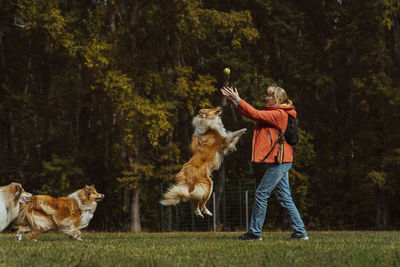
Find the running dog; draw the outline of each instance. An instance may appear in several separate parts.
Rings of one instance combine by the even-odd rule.
[[[8,185],[0,187],[0,233],[15,219],[16,219],[20,211],[21,203],[27,203],[32,195],[31,193],[25,192],[21,184],[17,183],[12,183]]]
[[[241,135],[245,133],[247,129],[242,129],[234,132],[230,132],[225,129],[220,116],[222,109],[220,106],[213,109],[201,109],[195,117],[192,122],[194,130],[190,147],[192,154],[191,159],[184,164],[180,172],[176,175],[174,184],[168,189],[160,203],[165,206],[176,205],[181,201],[185,202],[189,200],[193,201],[196,215],[204,218],[203,213],[209,216],[213,214],[206,208],[206,204],[213,190],[213,183],[211,176],[213,171],[218,170],[225,156],[230,152],[236,151],[236,145]]]
[[[30,240],[35,240],[41,234],[51,230],[59,231],[64,233],[76,240],[81,240],[81,229],[87,227],[94,214],[98,202],[104,199],[104,195],[97,192],[94,185],[90,186],[86,185],[85,187],[74,192],[66,197],[55,198],[47,195],[37,195],[32,197],[30,203],[24,205],[16,221],[16,225],[18,228],[17,236],[18,240],[22,240],[22,233],[27,233]]]

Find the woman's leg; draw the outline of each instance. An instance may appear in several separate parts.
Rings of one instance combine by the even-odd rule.
[[[292,237],[296,238],[306,237],[307,235],[304,224],[296,207],[293,201],[290,188],[288,174],[290,168],[284,173],[283,177],[276,186],[277,190],[277,194],[278,200],[283,208],[288,218],[289,224],[294,230]]]
[[[284,163],[282,164],[267,164],[267,168],[261,181],[255,193],[255,200],[253,208],[248,232],[252,234],[257,236],[261,236],[267,208],[267,203],[272,191],[277,185],[283,176],[284,172],[283,173],[282,169],[287,169],[281,165],[290,164],[291,167],[291,163]]]

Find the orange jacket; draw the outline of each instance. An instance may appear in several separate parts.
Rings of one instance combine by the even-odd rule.
[[[271,150],[280,133],[276,128],[280,128],[283,132],[287,129],[288,117],[289,114],[295,118],[297,115],[294,106],[285,105],[273,106],[265,106],[263,110],[258,110],[243,100],[240,100],[236,108],[241,112],[241,114],[250,119],[256,121],[255,129],[253,134],[251,162],[255,162],[260,163]],[[279,142],[275,147],[267,159],[262,162],[264,163],[293,162],[293,148],[285,141],[282,146],[281,150],[279,152]]]

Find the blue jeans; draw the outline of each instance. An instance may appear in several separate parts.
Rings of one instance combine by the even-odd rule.
[[[257,236],[261,236],[267,208],[267,203],[273,189],[277,187],[277,197],[287,216],[290,225],[294,230],[292,237],[306,237],[307,235],[304,224],[296,207],[292,199],[290,190],[288,174],[293,163],[283,163],[281,164],[267,164],[267,168],[255,194],[255,200],[250,221],[249,232]]]

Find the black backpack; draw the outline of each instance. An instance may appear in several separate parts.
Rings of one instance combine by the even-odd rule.
[[[288,115],[288,122],[286,130],[284,133],[284,137],[287,143],[292,146],[296,145],[298,142],[300,137],[297,126],[296,119],[290,115]]]

